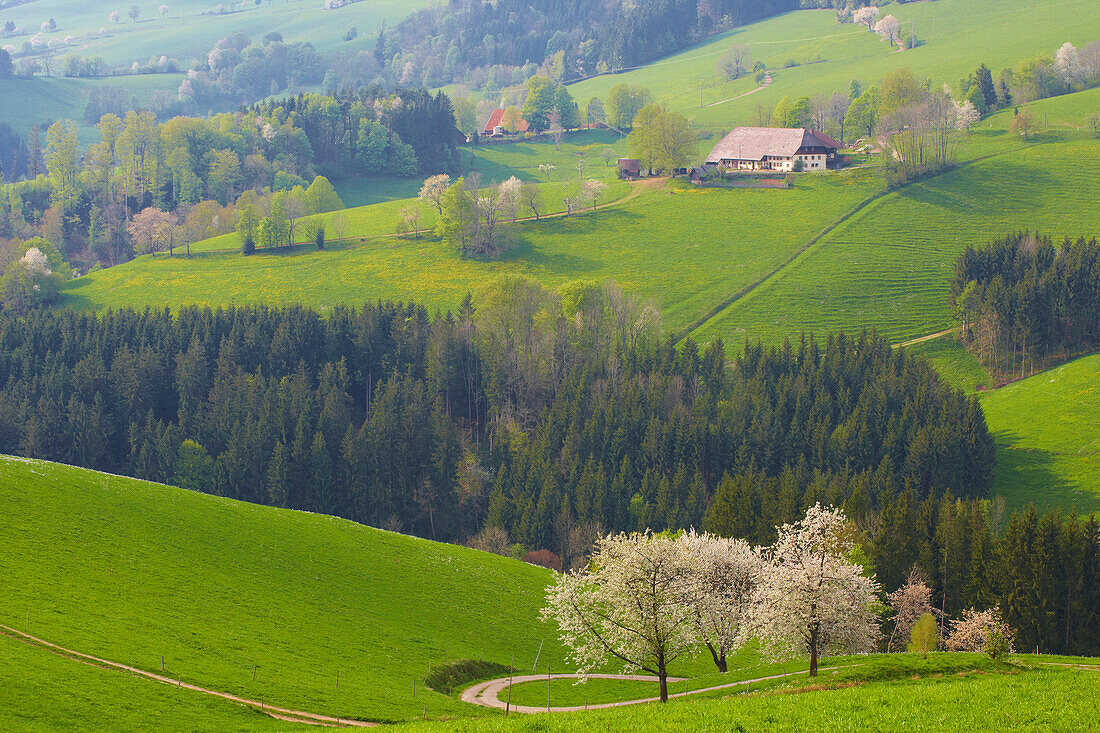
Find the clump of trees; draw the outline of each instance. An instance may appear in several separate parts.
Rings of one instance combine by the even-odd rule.
[[[1100,343],[1100,292],[1095,285],[1100,279],[1100,243],[1095,239],[1066,240],[1056,246],[1048,235],[1020,232],[996,240],[983,247],[968,246],[957,258],[951,288],[951,301],[961,339],[986,367],[1003,378],[1022,377],[1052,363],[1096,348]]]
[[[697,135],[691,130],[687,120],[683,116],[669,111],[665,106],[649,103],[638,112],[633,121],[633,129],[627,139],[630,155],[640,161],[642,166],[652,172],[663,172],[669,175],[678,168],[687,167],[697,154]]]
[[[54,246],[42,238],[34,238],[25,242],[11,242],[0,246],[0,307],[4,312],[16,315],[23,315],[33,309],[52,304],[58,300],[62,288],[71,276],[71,269]]]

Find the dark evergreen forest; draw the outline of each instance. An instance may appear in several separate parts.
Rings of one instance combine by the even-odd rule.
[[[1004,520],[987,498],[994,449],[978,403],[943,384],[928,364],[867,333],[769,348],[756,343],[728,355],[720,343],[675,345],[657,335],[645,309],[612,286],[594,285],[561,297],[516,277],[450,314],[433,314],[414,304],[380,303],[319,313],[302,308],[108,312],[96,315],[50,310],[0,318],[0,451],[107,470],[245,500],[341,515],[357,521],[443,540],[461,541],[489,525],[504,528],[513,541],[566,556],[578,526],[606,531],[697,526],[766,543],[777,523],[794,520],[815,500],[842,506],[860,527],[866,557],[888,588],[898,587],[912,565],[920,565],[948,613],[1000,601],[1024,648],[1081,652],[1099,649],[1100,554],[1097,522],[1030,513]]]
[[[1005,378],[1022,377],[1053,362],[1096,349],[1100,344],[1100,243],[1096,238],[1071,240],[1055,245],[1049,236],[1023,232],[997,239],[985,247],[968,247],[957,259],[951,290],[955,316],[969,349],[993,372]]]

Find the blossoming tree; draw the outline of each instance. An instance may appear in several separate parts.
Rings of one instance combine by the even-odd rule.
[[[628,671],[644,671],[659,677],[661,702],[667,701],[668,666],[675,660],[698,646],[700,639],[690,581],[697,570],[698,557],[692,555],[687,544],[667,535],[646,533],[610,535],[600,541],[587,569],[559,576],[557,583],[549,588],[542,618],[557,621],[562,642],[572,650],[570,656],[582,677],[604,665],[612,658],[620,660]]]
[[[698,534],[693,530],[681,536],[680,540],[693,560],[690,584],[691,601],[700,638],[709,650],[719,671],[727,672],[727,656],[742,646],[751,633],[753,596],[761,577],[763,563],[759,553],[742,539],[729,539],[707,534]]]
[[[846,529],[847,521],[842,512],[815,505],[809,509],[803,521],[779,527],[777,543],[766,552],[763,578],[755,595],[755,628],[766,650],[778,658],[808,654],[810,658],[810,676],[816,676],[819,655],[846,653],[867,653],[874,650],[879,634],[879,586],[875,579],[863,574],[863,567],[849,560],[855,546]]]

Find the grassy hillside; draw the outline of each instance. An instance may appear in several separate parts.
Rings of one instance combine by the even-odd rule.
[[[200,685],[311,712],[376,719],[396,719],[467,712],[456,700],[422,688],[429,664],[449,659],[482,659],[531,667],[544,640],[540,664],[564,665],[552,630],[536,619],[551,572],[508,559],[376,530],[333,518],[246,504],[140,481],[42,462],[0,458],[0,579],[0,623],[24,629],[29,611],[29,632],[65,647],[157,672],[163,655],[168,672]],[[0,712],[25,702],[26,685],[0,684]],[[56,695],[71,697],[73,683],[56,681]]]
[[[817,684],[807,687],[804,679],[786,686],[782,693],[721,694],[721,699],[686,698],[663,705],[653,704],[567,714],[499,717],[444,723],[401,725],[402,731],[532,731],[617,730],[648,731],[686,730],[723,732],[733,730],[895,731],[902,730],[972,731],[979,730],[1082,730],[1093,720],[1095,697],[1100,690],[1100,676],[1094,671],[1052,666],[1009,668],[974,659],[968,669],[934,670],[936,654],[926,663],[901,657],[864,659],[862,671],[834,676],[823,675]],[[914,665],[908,674],[900,674],[908,663]],[[1026,658],[1027,665],[1038,660]]]
[[[56,730],[138,732],[157,730],[271,731],[308,730],[312,728],[279,721],[244,706],[168,685],[156,684],[130,675],[102,670],[70,660],[5,636],[0,636],[0,726],[5,730],[31,732]]]
[[[215,0],[182,0],[118,3],[111,0],[90,0],[76,4],[68,0],[32,0],[0,11],[0,23],[9,19],[35,33],[52,16],[58,27],[46,37],[64,39],[72,35],[77,41],[66,49],[85,55],[100,55],[111,66],[127,66],[135,60],[143,62],[154,56],[166,55],[188,65],[195,59],[204,58],[218,39],[236,32],[242,32],[257,42],[268,32],[280,32],[288,42],[309,41],[321,52],[372,50],[380,23],[395,23],[414,10],[427,4],[424,0],[364,0],[334,11],[321,11],[323,3],[313,0],[281,0],[259,4],[251,2],[220,3]],[[361,34],[355,39],[343,42],[344,33],[354,25]],[[139,5],[140,14],[136,23],[129,18],[128,9],[133,4]],[[113,24],[108,17],[115,10],[121,11],[121,23]],[[235,6],[235,12],[218,13],[218,6]],[[164,3],[170,11],[162,18],[157,10]],[[16,37],[14,44],[20,47],[25,37]]]
[[[108,77],[96,79],[45,78],[0,80],[0,122],[6,122],[26,140],[30,128],[37,123],[42,128],[41,139],[45,146],[45,128],[56,121],[70,119],[77,123],[78,136],[85,145],[99,140],[97,130],[82,122],[85,107],[92,89],[106,87],[122,87],[141,104],[149,104],[157,91],[176,92],[183,78],[183,74],[158,74],[138,76]]]
[[[191,258],[146,257],[75,280],[66,292],[66,303],[87,308],[195,303],[217,305],[255,301],[287,303],[299,302],[317,307],[380,298],[410,299],[453,309],[465,294],[500,274],[517,273],[531,276],[551,287],[575,279],[615,279],[629,291],[654,300],[662,307],[669,328],[681,328],[787,259],[801,245],[865,197],[873,184],[859,172],[831,178],[805,178],[791,190],[702,190],[678,183],[662,185],[639,184],[638,196],[601,212],[520,224],[517,247],[499,262],[466,260],[435,239],[407,240],[378,236],[388,229],[373,230],[373,240],[319,252],[302,250],[292,254],[261,254],[247,259],[235,253],[202,255]],[[401,208],[395,203],[368,208],[363,217]],[[364,229],[348,227],[358,235]]]
[[[1092,0],[1052,0],[1039,4],[1013,0],[939,0],[927,3],[891,4],[882,11],[896,16],[905,27],[911,22],[923,44],[900,54],[861,26],[837,23],[833,10],[799,11],[731,31],[688,50],[641,69],[600,77],[571,86],[571,91],[582,105],[593,96],[605,97],[612,83],[621,81],[650,88],[654,96],[708,129],[723,130],[748,122],[759,104],[772,109],[780,98],[848,90],[851,79],[857,78],[869,86],[896,68],[907,67],[939,84],[953,84],[983,62],[995,72],[1039,53],[1050,55],[1067,40],[1079,46],[1100,38],[1100,16],[1093,12]],[[724,102],[753,90],[758,85],[751,76],[731,82],[719,80],[716,68],[721,57],[733,45],[749,46],[754,61],[763,61],[773,72],[773,83],[764,90]],[[800,65],[783,69],[790,60]]]
[[[992,493],[1005,495],[1009,508],[1033,503],[1043,510],[1060,507],[1066,510],[1074,508],[1080,513],[1100,511],[1100,354],[1080,359],[1001,388],[982,397],[984,411],[998,448]]]
[[[898,341],[945,329],[951,325],[947,291],[956,256],[968,244],[978,244],[1011,231],[1030,229],[1048,232],[1056,238],[1100,233],[1100,214],[1092,203],[1100,178],[1100,139],[1036,146],[964,165],[953,172],[905,188],[875,201],[829,234],[779,274],[700,328],[699,338],[761,337],[773,341],[807,330],[821,334],[830,330],[874,327]]]

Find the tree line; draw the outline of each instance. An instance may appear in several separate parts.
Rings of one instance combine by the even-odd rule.
[[[1096,349],[1100,344],[1100,244],[1096,238],[1065,239],[1060,245],[1054,244],[1049,236],[1027,232],[1018,232],[996,240],[983,247],[968,246],[957,258],[951,286],[951,303],[963,342],[988,369],[1005,379],[1022,377],[1053,362]]]

